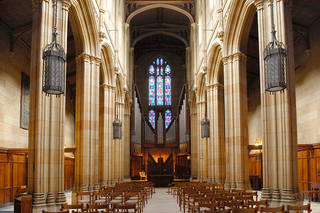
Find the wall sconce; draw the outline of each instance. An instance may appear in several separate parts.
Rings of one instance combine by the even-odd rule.
[[[187,160],[190,160],[191,159],[191,155],[188,155],[187,158]]]
[[[201,123],[201,134],[202,138],[209,138],[210,136],[210,122],[208,118],[206,117],[206,113],[205,116],[202,120]]]

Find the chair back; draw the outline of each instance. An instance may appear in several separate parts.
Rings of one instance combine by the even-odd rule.
[[[105,210],[105,212],[108,212],[109,210],[109,206],[106,204],[102,205],[88,204],[87,209],[88,212],[96,211],[101,210]]]
[[[210,211],[212,210],[208,211],[210,210],[205,210],[205,213],[231,213],[231,209],[225,209],[227,210],[222,210]]]
[[[232,211],[234,213],[257,213],[257,208],[256,207],[254,208],[243,209],[237,208],[233,208]]]
[[[293,213],[291,212],[298,213],[301,211],[305,211],[309,213],[311,212],[310,203],[306,204],[308,205],[287,205],[287,213]]]
[[[266,200],[255,201],[249,200],[248,202],[248,206],[249,208],[253,208],[254,206],[258,208],[259,210],[260,206],[268,207],[269,206],[267,198]]]
[[[287,212],[285,210],[285,206],[283,205],[279,207],[262,207],[261,205],[260,209],[260,213],[264,213],[262,212],[269,213],[275,213],[280,212],[278,213],[283,213]]]
[[[65,204],[61,204],[61,211],[68,210],[68,212],[71,210],[73,210],[77,212],[85,210],[84,209],[84,208],[83,204],[71,205]]]
[[[131,211],[135,213],[137,212],[136,207],[136,205],[134,204],[114,204],[114,212],[129,212],[129,210],[133,210]]]

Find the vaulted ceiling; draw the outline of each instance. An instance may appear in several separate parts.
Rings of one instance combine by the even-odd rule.
[[[190,43],[190,21],[186,15],[171,9],[162,7],[158,7],[140,13],[131,18],[130,24],[131,44],[135,51],[135,61],[143,55],[153,51],[165,51],[176,54],[184,61],[186,48]],[[0,27],[4,28],[11,36],[11,47],[9,51],[14,52],[15,43],[19,42],[24,45],[26,49],[31,50],[32,7],[32,0],[0,0]],[[294,0],[292,5],[293,35],[294,42],[298,42],[302,39],[306,44],[306,51],[308,48],[308,34],[320,21],[320,1],[309,0],[299,1]],[[143,6],[158,3],[169,3],[179,8],[183,9],[194,16],[194,0],[179,1],[167,0],[126,0],[126,12],[128,16]],[[67,59],[68,63],[67,72],[67,81],[70,86],[75,87],[75,52],[73,34],[69,26],[68,35],[68,44]],[[257,42],[257,29],[254,25],[249,36],[249,41]],[[251,65],[248,65],[248,75],[257,75],[259,67],[250,68]],[[250,56],[255,64],[258,59],[255,53],[248,53],[248,59]]]

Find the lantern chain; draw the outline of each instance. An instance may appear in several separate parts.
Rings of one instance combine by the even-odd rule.
[[[58,33],[56,32],[57,30],[57,9],[58,5],[57,4],[58,0],[56,0],[55,8],[55,12],[54,16],[55,14],[54,25],[54,33],[53,31],[54,38],[55,44],[56,42],[56,37]]]

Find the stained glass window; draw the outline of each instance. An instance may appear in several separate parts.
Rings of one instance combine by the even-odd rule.
[[[171,105],[171,80],[170,76],[166,76],[165,79],[165,105],[167,106]]]
[[[154,110],[150,110],[149,113],[149,121],[153,127],[154,129],[155,127],[155,111]]]
[[[152,63],[149,68],[149,106],[161,106],[165,105],[166,106],[170,106],[172,97],[171,90],[172,86],[171,85],[171,69],[169,63],[161,57],[157,57]]]
[[[152,76],[150,76],[149,81],[149,104],[150,106],[154,106],[155,104],[155,78]]]
[[[155,71],[154,66],[152,64],[149,69],[150,76],[151,75],[153,75]]]
[[[166,129],[169,125],[171,121],[172,114],[170,110],[169,109],[165,111],[165,127]]]

